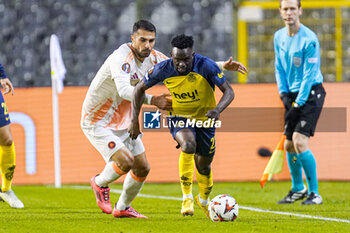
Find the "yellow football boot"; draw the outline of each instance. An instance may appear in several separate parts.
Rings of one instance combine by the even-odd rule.
[[[186,198],[182,203],[181,214],[184,216],[192,216],[194,212],[194,203],[193,199],[189,198]]]
[[[208,219],[209,217],[209,210],[208,212],[209,202],[208,204],[204,206],[200,203],[199,199],[199,195],[196,195],[194,201],[195,199],[195,202],[198,206],[199,207],[202,209],[205,214]]]

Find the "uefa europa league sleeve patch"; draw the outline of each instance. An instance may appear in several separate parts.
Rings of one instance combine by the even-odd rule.
[[[128,63],[124,63],[121,68],[122,68],[122,70],[126,73],[130,73],[130,64]]]

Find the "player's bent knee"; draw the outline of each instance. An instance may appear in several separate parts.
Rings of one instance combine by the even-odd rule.
[[[149,174],[150,170],[150,167],[148,163],[148,166],[139,167],[136,169],[132,169],[133,173],[138,177],[145,177]]]
[[[286,151],[290,153],[295,153],[294,145],[292,141],[286,140],[284,146]]]
[[[187,140],[189,141],[184,141],[181,145],[181,150],[186,153],[191,154],[195,153],[196,149],[196,142],[191,140]]]
[[[130,170],[132,167],[134,163],[134,159],[133,156],[132,156],[127,155],[123,157],[122,162],[121,164],[120,162],[120,165],[122,169],[123,170],[125,171],[126,170]],[[122,168],[125,168],[125,170],[124,169]]]
[[[197,169],[200,174],[203,175],[210,175],[211,170],[211,166],[210,165],[204,166],[197,165]]]
[[[294,142],[294,146],[297,152],[300,153],[301,153],[307,150],[308,146],[307,142],[303,141],[305,140],[301,140],[295,139],[297,140],[293,141]]]
[[[10,146],[14,143],[13,142],[12,138],[6,138],[2,140],[1,143],[2,146]]]
[[[134,157],[129,150],[121,148],[121,149],[116,152],[111,158],[122,171],[127,172],[133,167],[134,163]]]
[[[149,164],[146,164],[141,170],[142,175],[141,173],[140,176],[144,177],[148,175],[150,171],[150,169],[151,169]]]
[[[11,136],[6,135],[2,135],[0,133],[0,136],[3,136],[1,137],[0,138],[0,145],[2,146],[11,146],[13,144],[13,140]]]
[[[206,175],[206,176],[210,175],[211,169],[209,168],[210,169],[206,168],[204,169],[198,169],[198,172],[202,175]]]

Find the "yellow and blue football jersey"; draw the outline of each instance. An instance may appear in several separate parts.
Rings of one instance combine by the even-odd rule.
[[[192,70],[186,75],[181,75],[177,72],[171,59],[162,62],[154,66],[144,78],[144,83],[149,87],[150,87],[160,82],[164,83],[172,95],[172,103],[173,111],[168,113],[171,115],[193,119],[204,120],[208,118],[204,116],[208,111],[216,107],[215,92],[215,85],[220,86],[224,83],[226,79],[223,73],[213,60],[207,57],[195,53],[194,57]]]
[[[0,127],[2,127],[6,125],[10,124],[9,114],[7,108],[6,104],[3,97],[2,93],[0,91]],[[0,64],[0,79],[4,79],[7,78],[5,71],[1,63]]]

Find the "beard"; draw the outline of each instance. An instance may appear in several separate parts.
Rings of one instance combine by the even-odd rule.
[[[149,56],[151,52],[151,50],[147,49],[145,49],[143,50],[139,52],[138,51],[138,56],[142,58],[145,58]]]

